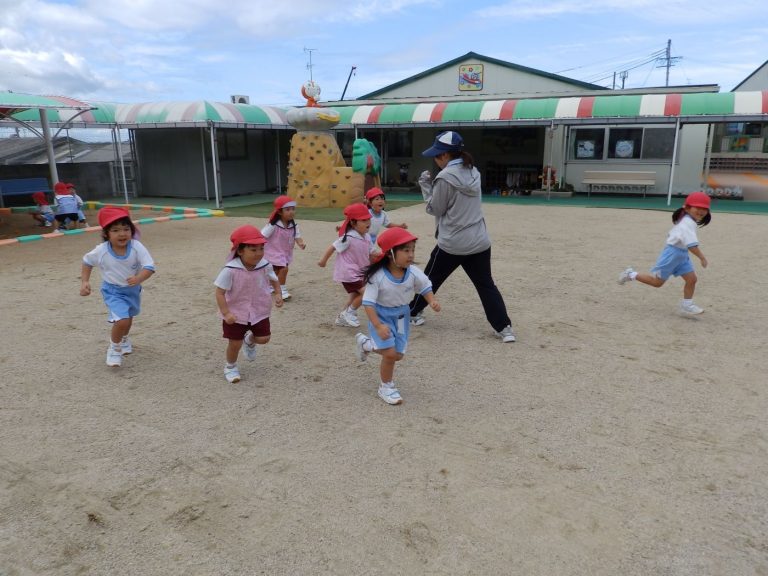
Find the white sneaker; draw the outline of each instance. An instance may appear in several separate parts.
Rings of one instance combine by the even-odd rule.
[[[244,353],[248,361],[253,361],[256,359],[257,351],[257,347],[256,343],[252,341],[253,336],[250,330],[246,332],[244,340]],[[248,342],[249,336],[252,342],[250,345]]]
[[[113,346],[115,345],[110,345],[107,351],[106,362],[107,366],[114,367],[120,367],[122,363],[122,350],[118,347]]]
[[[354,327],[359,327],[360,323],[356,315],[345,310],[340,313],[337,318],[335,322],[337,326]]]
[[[634,268],[629,267],[622,272],[621,272],[618,279],[618,283],[621,285],[625,284],[627,282],[632,280],[631,276],[630,275],[634,272]]]
[[[393,405],[397,405],[402,404],[403,400],[398,390],[392,385],[389,386],[385,385],[380,385],[378,391],[378,395],[382,400],[388,404]]]
[[[291,298],[291,295],[286,288],[282,287],[281,290],[281,296],[283,300],[287,300]]]
[[[420,326],[424,324],[425,323],[425,319],[421,313],[418,314],[410,316],[410,324],[414,326]]]
[[[364,344],[371,339],[363,333],[357,333],[355,339],[356,337],[355,353],[357,358],[361,363],[367,360],[369,352],[364,349]]]
[[[679,312],[684,315],[698,315],[703,313],[704,309],[692,303],[687,305],[681,303],[679,308]]]
[[[509,343],[517,341],[515,335],[513,332],[511,325],[508,325],[499,332],[497,332],[497,336],[501,338],[503,343]]]
[[[128,338],[127,336],[122,338],[121,343],[121,350],[123,355],[131,354],[132,352],[132,344],[129,337]]]
[[[228,383],[236,383],[240,381],[241,377],[238,367],[236,365],[230,368],[230,367],[225,366],[224,371],[224,375]]]

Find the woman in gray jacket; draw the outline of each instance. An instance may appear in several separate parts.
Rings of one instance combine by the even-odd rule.
[[[430,148],[423,152],[422,156],[433,157],[440,171],[432,180],[429,171],[422,172],[419,182],[426,205],[426,212],[435,216],[437,243],[424,270],[432,282],[433,293],[437,293],[439,288],[455,269],[461,266],[477,290],[488,321],[503,342],[514,342],[515,338],[503,298],[494,282],[491,271],[491,241],[487,232],[481,204],[482,199],[480,173],[474,166],[472,156],[464,150],[463,140],[457,132],[447,131],[439,134]],[[411,323],[418,326],[424,323],[422,312],[427,303],[422,297],[417,296],[411,303]]]

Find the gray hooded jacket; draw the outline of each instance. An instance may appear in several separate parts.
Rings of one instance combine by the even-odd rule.
[[[437,229],[436,233],[437,243],[440,248],[453,255],[472,255],[483,251],[491,247],[491,240],[486,229],[481,202],[482,197],[480,172],[475,168],[466,168],[459,162],[448,164],[430,183],[427,172],[421,175],[419,182],[426,205],[426,212],[435,216]]]

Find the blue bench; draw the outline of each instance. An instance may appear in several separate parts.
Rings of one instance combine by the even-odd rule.
[[[51,191],[47,178],[21,178],[19,179],[14,179],[0,180],[0,207],[4,207],[4,196],[16,196],[30,194],[40,191],[47,193]]]

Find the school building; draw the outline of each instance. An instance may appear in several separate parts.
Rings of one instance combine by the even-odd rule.
[[[534,189],[571,190],[577,193],[682,194],[704,187],[709,169],[768,171],[768,61],[730,92],[721,93],[717,85],[612,90],[471,52],[352,101],[320,102],[339,111],[342,120],[334,129],[344,156],[351,157],[351,144],[357,136],[374,142],[382,158],[382,182],[394,187],[413,181],[422,170],[432,168],[431,160],[420,156],[438,132],[451,128],[461,132],[481,171],[486,193],[526,193]],[[157,102],[117,104],[0,92],[0,127],[15,121],[50,135],[64,128],[97,127],[129,131],[128,144],[115,137],[114,195],[155,196],[214,199],[282,190],[286,181],[289,140],[295,129],[286,122],[286,109],[250,104],[244,96],[232,97],[232,102]],[[67,158],[49,160],[52,171]],[[7,177],[0,163],[0,179]],[[84,185],[86,196],[92,186]]]

